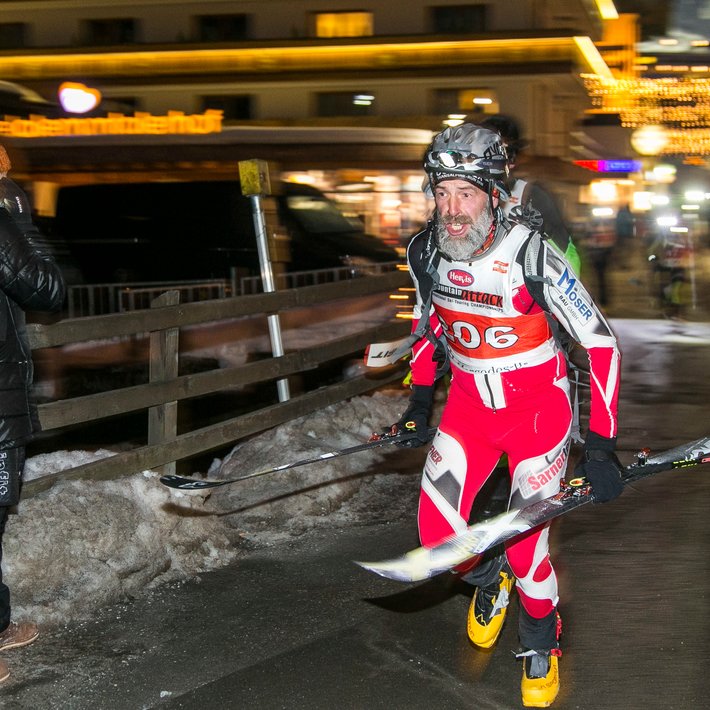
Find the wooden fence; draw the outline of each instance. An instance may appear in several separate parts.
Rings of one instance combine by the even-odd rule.
[[[298,374],[338,358],[361,354],[368,343],[402,338],[409,330],[409,321],[395,320],[275,358],[178,377],[178,348],[180,328],[249,316],[271,314],[353,298],[391,292],[409,283],[407,272],[396,271],[383,275],[360,278],[350,281],[255,295],[185,304],[173,303],[179,295],[167,291],[150,310],[64,320],[51,324],[30,324],[28,328],[32,351],[42,350],[51,359],[51,347],[150,333],[149,383],[89,395],[47,402],[38,407],[43,431],[77,426],[116,415],[149,410],[147,444],[113,456],[29,481],[23,487],[23,495],[33,495],[48,488],[57,480],[78,479],[109,480],[150,469],[171,470],[178,461],[228,445],[238,440],[354,396],[365,393],[402,377],[402,368],[388,368],[383,374],[375,371],[295,396],[290,400],[177,435],[176,414],[179,401],[217,393],[229,387],[265,382]]]

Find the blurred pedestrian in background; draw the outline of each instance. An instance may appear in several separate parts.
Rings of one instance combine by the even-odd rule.
[[[531,225],[554,243],[579,275],[580,271],[580,258],[572,237],[572,233],[565,220],[555,198],[541,183],[527,181],[513,175],[521,153],[529,143],[522,137],[520,126],[514,118],[500,113],[486,118],[480,122],[481,127],[494,131],[501,136],[508,156],[508,164],[509,176],[506,182],[509,192],[509,197],[500,203],[504,213],[512,221],[521,220]],[[470,123],[480,123],[471,119]]]
[[[619,266],[624,269],[630,269],[632,257],[635,245],[635,219],[628,203],[621,206],[618,210],[615,220],[616,242],[616,248]]]
[[[605,217],[593,217],[589,225],[584,238],[584,244],[585,262],[589,264],[594,272],[596,279],[596,300],[599,305],[606,307],[610,305],[611,295],[608,275],[610,266],[615,255],[616,235],[614,219]]]
[[[2,560],[2,538],[10,511],[20,500],[26,443],[39,427],[36,409],[30,398],[33,370],[30,349],[25,326],[25,312],[30,311],[58,311],[63,304],[65,289],[63,277],[52,256],[39,243],[39,233],[33,224],[29,202],[21,188],[7,176],[11,166],[6,150],[0,145],[0,564]],[[3,580],[0,566],[0,652],[29,644],[39,636],[37,624],[27,621],[11,622],[10,592]],[[4,659],[0,658],[0,683],[9,677],[9,669]]]
[[[669,227],[659,226],[654,233],[654,237],[649,245],[648,256],[652,279],[652,287],[663,315],[673,319],[683,319],[685,310],[691,299],[692,242],[687,231],[671,231]]]

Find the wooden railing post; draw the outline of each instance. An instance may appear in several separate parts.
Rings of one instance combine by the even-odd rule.
[[[164,382],[178,378],[179,327],[172,327],[150,333],[149,382]],[[177,400],[149,408],[148,435],[148,445],[162,444],[175,439],[177,435]],[[151,302],[151,308],[179,305],[180,296],[179,291],[172,290],[162,294]],[[173,461],[160,467],[159,472],[163,474],[175,474],[177,462]]]

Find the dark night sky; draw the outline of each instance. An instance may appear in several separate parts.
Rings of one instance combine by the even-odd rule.
[[[668,34],[672,31],[685,33],[710,39],[710,0],[615,0],[615,4],[619,12],[630,12],[639,14],[641,19],[643,40]]]
[[[653,0],[615,0],[615,6],[620,13],[635,13],[640,15],[642,32],[642,39],[647,39],[653,36],[661,36],[666,34],[666,28],[673,10],[673,6],[677,0],[673,1]],[[691,4],[700,4],[695,3],[691,0]]]

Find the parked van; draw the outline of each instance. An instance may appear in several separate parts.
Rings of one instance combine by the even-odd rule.
[[[251,202],[241,192],[237,181],[198,182],[165,182],[106,184],[61,187],[58,192],[55,217],[43,226],[49,237],[63,245],[77,265],[85,283],[99,283],[229,278],[235,268],[239,276],[260,273]],[[285,271],[295,271],[339,267],[352,261],[397,262],[398,254],[377,237],[365,233],[362,223],[345,216],[335,203],[311,186],[283,182],[279,184],[275,198],[279,222],[288,237]]]

